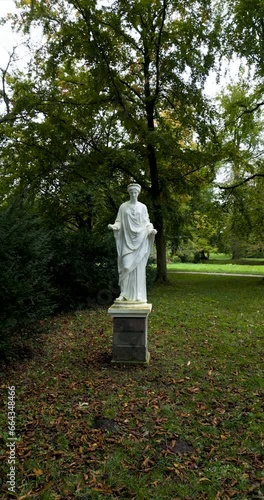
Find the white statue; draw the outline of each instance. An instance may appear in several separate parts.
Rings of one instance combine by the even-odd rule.
[[[137,199],[141,189],[140,184],[129,184],[128,190],[131,199],[120,206],[116,220],[114,224],[109,224],[108,228],[114,231],[116,242],[118,257],[119,284],[121,289],[121,293],[117,301],[136,301],[147,302],[146,287],[146,265],[153,246],[155,235],[157,233],[149,219],[147,207]]]

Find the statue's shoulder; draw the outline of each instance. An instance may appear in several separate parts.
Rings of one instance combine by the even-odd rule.
[[[147,209],[146,205],[140,202],[138,202],[139,205],[142,210],[147,210]]]
[[[119,208],[120,209],[124,209],[129,205],[129,201],[125,201],[127,202],[122,203]]]

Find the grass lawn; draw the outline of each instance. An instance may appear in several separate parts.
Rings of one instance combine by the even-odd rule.
[[[231,257],[225,254],[211,254],[209,260],[202,263],[182,263],[180,262],[172,264],[168,264],[168,272],[205,272],[239,274],[251,274],[264,275],[264,259],[242,259],[235,261],[231,260]]]
[[[18,361],[1,373],[1,393],[6,404],[8,384],[16,387],[16,494],[13,498],[51,500],[97,499],[171,500],[175,499],[242,500],[264,498],[263,451],[264,447],[263,424],[263,303],[264,283],[261,278],[207,275],[170,274],[170,285],[156,286],[148,298],[153,304],[153,311],[149,318],[149,348],[151,356],[149,367],[110,365],[111,351],[112,321],[105,309],[95,309],[58,317],[42,325],[45,334],[38,334],[31,359]],[[7,495],[8,449],[7,414],[2,412],[1,417],[2,435],[0,453],[5,469],[1,474],[2,482],[1,499],[12,498]]]

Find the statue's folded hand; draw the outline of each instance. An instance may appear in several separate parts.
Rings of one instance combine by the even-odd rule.
[[[112,226],[112,224],[108,224],[108,229],[115,231],[119,231],[119,227],[113,224]]]

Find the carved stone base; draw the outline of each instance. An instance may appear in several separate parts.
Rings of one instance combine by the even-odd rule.
[[[117,301],[108,309],[108,313],[113,317],[113,354],[112,363],[139,364],[148,364],[150,356],[148,351],[147,326],[148,315],[151,311],[152,305],[145,302],[126,302]]]

